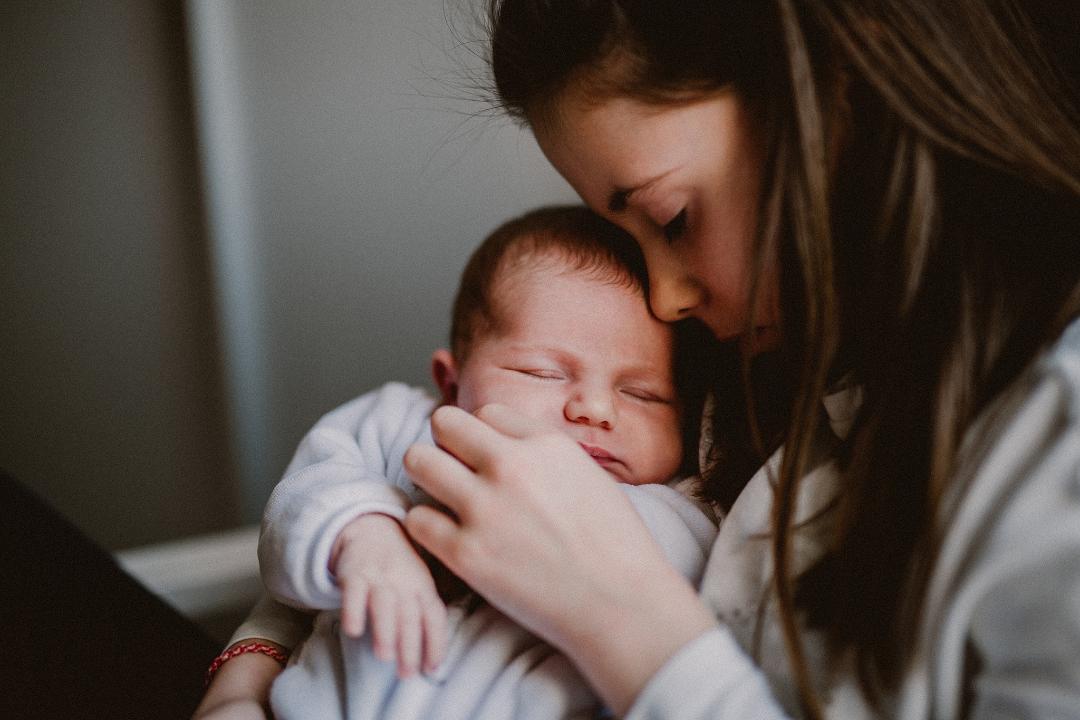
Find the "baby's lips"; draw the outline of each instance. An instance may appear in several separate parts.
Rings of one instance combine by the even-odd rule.
[[[579,444],[585,451],[585,452],[598,461],[604,460],[607,461],[616,460],[617,458],[605,449],[599,446],[592,445],[584,442],[579,442]]]

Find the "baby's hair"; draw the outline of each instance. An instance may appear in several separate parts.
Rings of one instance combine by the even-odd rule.
[[[501,332],[503,319],[498,294],[502,280],[517,269],[545,262],[556,262],[569,270],[585,272],[596,278],[643,291],[647,283],[644,261],[639,248],[628,233],[583,206],[568,205],[543,207],[506,222],[490,234],[472,254],[462,274],[452,313],[451,332],[451,350],[459,363],[464,362],[475,342],[486,334]]]

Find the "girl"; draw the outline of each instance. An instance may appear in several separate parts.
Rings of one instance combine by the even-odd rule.
[[[626,555],[628,517],[604,511],[605,553],[577,554],[574,516],[525,494],[544,474],[531,433],[500,414],[446,417],[436,436],[446,452],[416,451],[417,480],[455,512],[457,520],[420,508],[408,519],[409,532],[498,605],[567,651],[615,710],[636,717],[902,714],[909,717],[1043,716],[1080,707],[1080,478],[1080,327],[1065,332],[1080,311],[1080,139],[1077,120],[1021,13],[1008,2],[696,2],[503,0],[492,5],[492,62],[502,104],[531,127],[546,155],[591,207],[634,234],[647,259],[652,309],[663,320],[695,316],[750,357],[774,350],[781,357],[779,385],[793,390],[778,403],[719,402],[713,415],[711,497],[730,509],[698,597],[663,571],[645,549]],[[610,507],[584,467],[555,497],[571,506]],[[499,522],[509,509],[539,520],[526,532]],[[486,444],[464,442],[465,430],[486,419],[492,427]],[[611,607],[619,609],[618,635],[604,636],[594,630]],[[783,450],[746,484],[747,453],[762,461],[782,443]],[[531,472],[499,473],[506,455]],[[747,398],[764,381],[747,366]]]
[[[567,653],[615,712],[628,717],[1060,717],[1080,708],[1080,366],[1080,135],[1077,113],[1022,13],[1009,1],[860,0],[649,1],[493,0],[491,55],[499,103],[532,128],[545,154],[592,208],[631,232],[645,253],[652,311],[664,321],[696,316],[734,349],[736,373],[719,368],[705,440],[707,492],[726,514],[699,592],[669,570],[626,503],[583,454],[499,406],[468,415],[447,407],[432,420],[439,448],[415,448],[405,459],[415,481],[454,513],[416,507],[406,519],[406,530],[493,604]]]

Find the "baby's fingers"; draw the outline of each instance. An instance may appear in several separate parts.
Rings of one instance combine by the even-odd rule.
[[[398,625],[397,629],[398,649],[397,661],[398,665],[398,677],[407,678],[415,674],[420,665],[421,647],[421,615],[417,599],[409,598],[400,603],[398,610]]]
[[[387,661],[395,659],[397,647],[397,627],[398,623],[397,612],[395,605],[396,594],[383,588],[375,587],[371,592],[369,597],[373,647],[375,654],[380,660]]]
[[[421,600],[421,607],[424,647],[424,654],[423,669],[425,673],[433,673],[438,668],[445,654],[448,641],[447,624],[447,608],[438,595],[433,593],[431,597]]]
[[[339,581],[342,596],[341,623],[342,629],[346,635],[355,638],[359,637],[364,633],[367,611],[369,587],[367,583],[361,580],[344,578]]]

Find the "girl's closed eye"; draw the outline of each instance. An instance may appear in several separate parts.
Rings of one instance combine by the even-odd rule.
[[[687,227],[687,211],[684,207],[675,217],[663,225],[663,233],[667,241],[670,243],[685,235]]]

